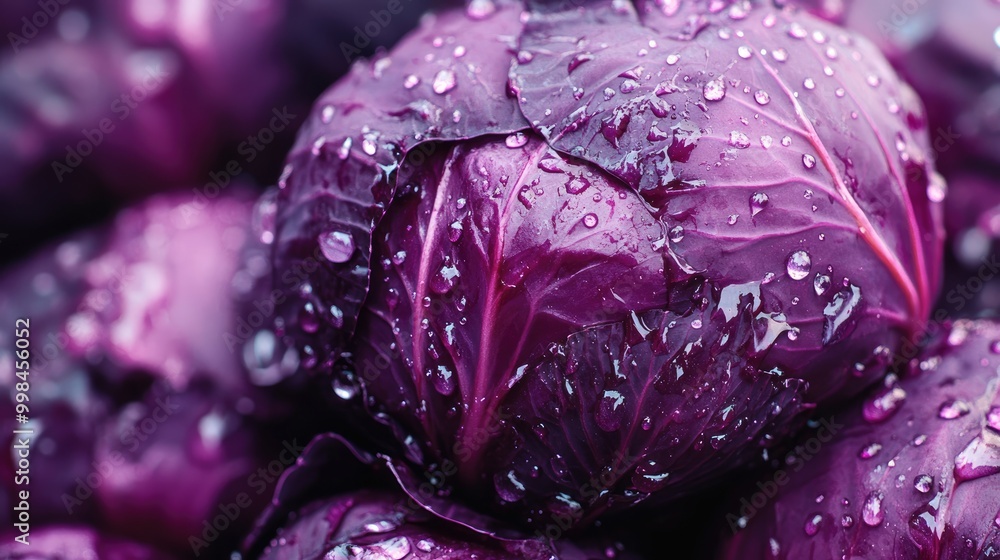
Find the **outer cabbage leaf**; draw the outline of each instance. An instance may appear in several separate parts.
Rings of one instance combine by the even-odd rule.
[[[275,279],[275,287],[286,295],[278,313],[284,328],[295,328],[306,367],[328,366],[346,350],[368,291],[371,260],[371,233],[395,196],[397,169],[407,155],[424,161],[434,149],[432,145],[415,155],[409,154],[422,142],[433,139],[461,139],[483,134],[512,132],[528,126],[506,94],[507,50],[520,30],[519,10],[505,4],[477,28],[469,26],[467,17],[458,11],[441,13],[399,44],[394,55],[355,65],[349,75],[321,96],[289,155],[277,203],[277,226],[274,236],[276,269],[284,273]],[[321,302],[336,302],[335,307],[321,306]],[[307,271],[306,279],[293,271]]]
[[[245,543],[245,549],[250,555],[263,546],[269,535],[273,534],[260,558],[308,560],[323,558],[388,557],[404,560],[464,558],[542,560],[580,560],[605,556],[610,550],[617,559],[635,558],[622,544],[599,537],[591,537],[585,542],[554,542],[513,534],[508,538],[469,531],[465,515],[479,516],[455,504],[445,516],[439,511],[425,509],[411,492],[403,493],[388,476],[392,465],[386,458],[359,451],[335,434],[320,434],[308,445],[297,464],[282,476],[269,509],[259,520],[257,528]],[[316,498],[333,493],[333,498]]]
[[[1000,552],[1000,538],[996,520],[1000,505],[1000,394],[1000,324],[959,321],[941,344],[916,359],[901,381],[892,378],[872,391],[866,400],[833,417],[836,424],[844,426],[833,439],[799,467],[785,470],[785,483],[759,512],[740,511],[749,524],[726,543],[720,558],[803,559],[881,558],[897,560],[918,558],[951,559],[995,559]]]

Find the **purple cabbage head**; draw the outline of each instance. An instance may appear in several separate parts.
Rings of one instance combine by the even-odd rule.
[[[655,2],[587,1],[586,9],[546,3],[525,10],[519,3],[475,1],[465,10],[439,13],[387,54],[359,65],[319,99],[288,158],[279,184],[273,238],[278,312],[270,331],[295,344],[303,368],[333,373],[345,406],[361,405],[396,433],[410,464],[440,468],[464,495],[545,528],[558,516],[582,523],[640,502],[658,503],[691,490],[780,438],[804,409],[849,397],[882,375],[893,351],[925,320],[937,290],[940,254],[939,204],[927,196],[944,188],[932,165],[920,102],[869,43],[809,15],[752,3],[686,3],[680,11]]]
[[[901,378],[891,375],[864,400],[832,418],[839,431],[812,456],[767,478],[778,493],[757,510],[740,512],[745,528],[728,541],[720,558],[747,559],[808,559],[879,558],[896,560],[926,558],[956,560],[1000,557],[1000,534],[997,529],[1000,507],[1000,400],[996,389],[1000,368],[1000,324],[960,321],[949,332],[945,341],[915,360]]]
[[[120,213],[109,226],[71,236],[0,277],[0,318],[12,326],[17,318],[29,318],[31,336],[30,413],[33,436],[30,488],[33,523],[85,522],[186,554],[193,550],[189,538],[202,538],[208,522],[219,535],[203,545],[216,554],[235,542],[265,501],[242,504],[237,519],[223,519],[226,531],[215,530],[220,504],[234,504],[240,494],[258,495],[251,477],[265,457],[277,456],[281,448],[259,420],[280,418],[285,409],[254,391],[241,366],[238,347],[228,348],[224,341],[233,334],[234,298],[253,283],[253,260],[236,265],[250,237],[251,201],[236,194],[200,201],[184,195],[158,196]],[[13,398],[15,383],[13,329],[0,333],[0,380],[6,397],[1,401],[4,454],[0,467],[3,478],[3,515],[9,514],[19,487],[12,484],[16,467]]]

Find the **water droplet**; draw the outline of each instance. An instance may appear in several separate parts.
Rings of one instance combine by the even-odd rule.
[[[734,225],[737,223],[739,216],[738,214],[732,214],[727,218],[727,223],[730,225]]]
[[[420,78],[412,74],[407,76],[404,80],[403,84],[404,88],[408,90],[412,89],[421,83]]]
[[[815,536],[819,532],[823,519],[821,514],[816,513],[810,516],[808,516],[804,526],[804,530],[807,536]]]
[[[435,78],[432,85],[433,91],[440,95],[446,94],[456,87],[456,77],[453,71],[447,69],[439,71]]]
[[[867,445],[861,449],[859,453],[859,457],[863,459],[869,459],[875,457],[882,449],[882,445],[878,443],[874,442]]]
[[[808,90],[812,90],[815,89],[816,85],[813,79],[811,78],[805,78],[803,82],[803,87]]]
[[[338,158],[342,160],[346,160],[350,154],[353,143],[352,137],[347,137],[338,149],[337,154]]]
[[[918,492],[926,494],[931,490],[933,485],[934,479],[929,475],[925,474],[921,474],[916,476],[914,480],[914,487]]]
[[[796,22],[790,24],[787,32],[788,36],[797,39],[802,39],[806,37],[808,33],[802,25]]]
[[[956,457],[954,471],[956,479],[960,482],[968,481],[1000,473],[1000,448],[985,439],[982,434],[973,439]],[[997,434],[988,424],[984,432],[990,434],[990,440],[995,440]]]
[[[321,123],[328,124],[332,121],[335,114],[335,107],[331,105],[325,105],[321,112]]]
[[[438,294],[445,294],[451,291],[455,286],[460,275],[458,269],[453,265],[445,265],[431,278],[430,285],[432,291]]]
[[[726,96],[726,86],[725,81],[722,76],[716,78],[707,82],[703,88],[703,95],[706,100],[711,101],[720,101]]]
[[[376,154],[377,148],[377,143],[372,139],[367,137],[362,140],[362,149],[367,155],[372,156]]]
[[[437,392],[446,396],[450,395],[455,391],[455,385],[454,374],[447,366],[439,365],[428,373],[432,377],[432,382]]]
[[[492,0],[472,0],[467,4],[466,13],[469,18],[475,20],[482,20],[487,18],[496,12],[496,6]]]
[[[329,309],[329,320],[331,324],[335,328],[342,328],[344,324],[344,313],[339,307],[335,305],[331,305]]]
[[[573,175],[566,185],[566,191],[570,194],[579,194],[585,191],[590,186],[590,182],[585,177]]]
[[[583,218],[583,224],[588,228],[595,228],[598,224],[598,217],[592,213],[587,213]]]
[[[848,514],[844,514],[841,519],[841,526],[844,528],[849,528],[853,526],[854,520],[852,516]]]
[[[523,132],[517,132],[506,137],[505,143],[508,148],[519,148],[525,145],[528,141],[527,135]]]
[[[731,131],[729,139],[729,144],[739,149],[745,149],[750,147],[751,143],[749,137],[745,134],[741,132],[737,131]]]
[[[632,92],[639,87],[638,82],[632,79],[625,79],[622,83],[619,88],[621,92],[627,94]]]
[[[350,234],[338,231],[331,231],[319,235],[318,242],[321,251],[325,258],[334,263],[344,263],[350,260],[355,250],[355,244]]]
[[[877,391],[874,395],[864,402],[863,409],[863,415],[866,420],[871,423],[878,423],[886,420],[898,411],[906,398],[906,393],[898,384],[897,378],[890,373],[885,380],[884,386]]]
[[[790,136],[785,135],[787,136],[783,136],[780,142],[782,146],[787,147],[791,146],[791,140]]]
[[[527,64],[531,62],[534,58],[534,54],[529,51],[522,50],[517,53],[517,59],[520,64]]]
[[[794,280],[798,281],[804,279],[809,274],[811,267],[811,257],[805,250],[799,250],[792,253],[787,259],[786,268],[788,276]]]
[[[463,231],[463,225],[461,221],[457,220],[450,224],[448,232],[449,239],[453,244],[459,241],[462,235]]]
[[[679,243],[684,239],[685,231],[683,227],[678,225],[669,230],[669,239],[674,243]]]
[[[498,495],[503,500],[507,502],[516,502],[523,498],[525,494],[525,486],[517,477],[513,471],[508,471],[505,475],[500,473],[494,474],[494,485]]]
[[[671,54],[666,57],[666,63],[669,65],[675,65],[679,60],[679,56],[675,54]]]
[[[804,154],[802,157],[802,161],[805,168],[810,169],[814,168],[816,163],[815,157],[809,154]]]
[[[773,144],[773,139],[770,135],[765,135],[760,137],[761,146],[765,149],[769,149]]]
[[[883,506],[883,495],[876,491],[872,491],[867,497],[864,503],[862,511],[862,518],[865,524],[872,527],[876,527],[882,523],[885,516],[885,512]]]
[[[866,78],[866,82],[872,87],[877,87],[881,84],[881,80],[878,75],[873,74],[869,74]]]
[[[821,273],[817,273],[814,279],[814,290],[817,296],[823,296],[830,287],[832,283],[830,277],[822,274]]]
[[[740,46],[738,49],[738,55],[744,59],[748,59],[752,56],[752,52],[750,48],[746,46]]]
[[[784,62],[788,60],[788,54],[786,50],[782,48],[779,48],[772,51],[772,56],[776,61],[780,62]]]
[[[755,101],[760,105],[767,105],[770,101],[770,97],[768,93],[762,90],[757,90],[754,94]]]
[[[767,194],[762,192],[754,192],[749,201],[751,212],[751,217],[755,217],[765,209],[769,203],[769,198]],[[805,256],[808,260],[808,255]]]
[[[315,308],[312,302],[306,302],[300,310],[298,317],[298,323],[302,330],[308,333],[314,333],[318,330],[319,322]]]
[[[589,53],[580,53],[573,57],[568,64],[568,72],[571,73],[580,66],[586,62],[594,59],[593,55]]]
[[[392,259],[393,263],[398,266],[404,263],[407,256],[406,251],[401,250],[392,255]]]
[[[625,415],[625,400],[623,395],[619,391],[611,390],[605,390],[596,415],[596,421],[599,427],[606,432],[610,432],[618,430]]]
[[[858,313],[862,307],[863,300],[860,288],[848,283],[847,287],[837,292],[823,310],[824,318],[823,344],[829,344],[835,342],[847,334],[855,325]]]
[[[994,354],[1000,354],[1000,340],[999,340],[992,342],[990,346],[990,351]]]
[[[971,410],[968,404],[962,400],[954,399],[947,399],[940,407],[938,411],[938,418],[949,420],[954,419],[967,415]]]

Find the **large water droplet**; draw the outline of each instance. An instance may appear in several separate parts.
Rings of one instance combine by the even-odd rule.
[[[822,514],[817,513],[807,517],[804,527],[805,534],[808,536],[815,536],[819,532],[823,519]]]
[[[589,53],[580,53],[573,57],[568,64],[568,73],[573,73],[573,71],[586,62],[594,59],[593,55]]]
[[[830,277],[821,273],[817,273],[814,279],[814,290],[817,296],[822,296],[831,286],[832,282]]]
[[[342,160],[346,160],[349,156],[352,148],[353,142],[352,137],[346,137],[337,151],[337,157]]]
[[[914,480],[914,487],[918,492],[927,494],[932,489],[934,480],[932,476],[925,474],[921,474],[916,476]]]
[[[754,94],[754,98],[756,102],[760,105],[767,105],[770,101],[770,97],[768,93],[763,90],[757,90]]]
[[[745,149],[750,147],[751,143],[749,137],[745,134],[741,132],[737,131],[731,131],[729,139],[729,144],[739,149]]]
[[[906,392],[899,386],[898,381],[895,375],[889,374],[886,379],[883,387],[879,389],[876,393],[866,400],[863,406],[863,415],[866,420],[871,423],[878,423],[886,420],[898,411],[900,407],[906,399]]]
[[[438,72],[433,82],[432,87],[433,91],[440,95],[446,94],[456,87],[456,77],[453,71],[445,69]]]
[[[431,278],[430,285],[431,290],[437,294],[445,294],[451,291],[455,286],[460,275],[458,269],[453,265],[449,264],[441,267],[437,273]]]
[[[955,478],[960,482],[968,481],[1000,473],[1000,450],[980,434],[974,438],[959,454],[956,458],[954,468]],[[997,435],[993,434],[992,441]]]
[[[804,154],[802,157],[802,161],[805,168],[810,169],[814,168],[816,164],[815,157],[809,154]]]
[[[965,401],[958,399],[949,399],[942,403],[938,411],[938,418],[949,420],[954,419],[967,415],[971,410],[969,406]]]
[[[669,239],[674,243],[679,243],[684,239],[685,231],[683,227],[678,225],[669,230]]]
[[[720,101],[726,96],[726,86],[725,81],[722,76],[716,78],[707,82],[703,88],[703,95],[706,100],[711,101]]]
[[[769,198],[767,194],[762,192],[754,192],[750,199],[751,217],[755,217],[765,209],[769,203]],[[808,255],[805,256],[808,260]]]
[[[318,235],[318,243],[321,251],[325,258],[334,263],[344,263],[350,260],[355,250],[355,244],[350,234],[339,231],[332,231]]]
[[[505,141],[505,145],[509,148],[519,148],[525,145],[528,141],[527,135],[523,132],[517,132],[508,136]]]
[[[494,485],[498,495],[504,501],[513,503],[518,501],[524,497],[525,493],[525,487],[513,471],[509,471],[505,474],[497,473],[494,477]]]
[[[862,508],[862,519],[866,525],[873,527],[880,525],[883,521],[885,517],[885,511],[883,507],[883,494],[873,490],[867,497]]]
[[[824,345],[834,343],[850,333],[856,324],[863,301],[861,289],[850,283],[846,288],[837,292],[823,310],[824,318],[823,341]]]
[[[467,4],[466,13],[469,18],[475,20],[482,20],[487,18],[496,12],[496,6],[492,0],[472,0]]]
[[[749,59],[752,55],[752,51],[749,47],[745,46],[740,46],[737,51],[739,56],[744,59]]]
[[[805,250],[799,250],[794,252],[788,257],[786,265],[786,270],[789,277],[794,280],[799,281],[807,277],[811,268],[811,257]]]
[[[873,442],[863,447],[859,453],[859,457],[863,459],[869,459],[875,457],[882,449],[882,445],[876,442]]]
[[[439,365],[428,372],[436,391],[445,396],[451,395],[455,389],[455,383],[454,374],[447,366]]]
[[[592,213],[587,213],[583,218],[583,223],[585,227],[589,228],[593,228],[597,226],[599,221],[597,215]]]

